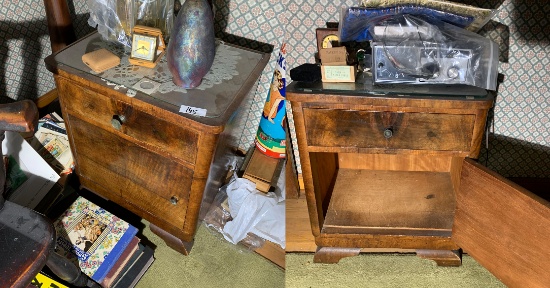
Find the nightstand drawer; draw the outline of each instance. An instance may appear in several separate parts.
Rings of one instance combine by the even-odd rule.
[[[80,118],[93,122],[98,126],[107,130],[114,129],[135,139],[143,143],[155,146],[167,152],[174,157],[187,161],[191,164],[195,164],[197,149],[198,137],[198,133],[187,128],[179,126],[134,108],[133,106],[127,103],[111,99],[95,91],[77,86],[69,81],[59,78],[58,82],[64,94],[72,96],[64,98],[65,105],[69,108],[67,112],[76,115]]]
[[[188,204],[188,199],[184,198],[177,198],[177,202],[173,204],[171,199],[167,199],[165,195],[159,195],[134,182],[135,178],[126,178],[110,170],[98,163],[86,158],[82,158],[79,168],[81,182],[84,183],[84,187],[100,194],[101,196],[114,201],[121,199],[140,211],[133,211],[142,217],[146,218],[146,215],[152,215],[169,222],[174,226],[179,228],[183,227]],[[118,205],[123,202],[118,200]]]
[[[75,147],[75,155],[78,164],[77,168],[80,175],[92,179],[97,183],[118,196],[150,213],[158,215],[165,213],[167,218],[177,218],[181,216],[171,214],[176,208],[180,212],[185,212],[189,196],[192,179],[193,171],[174,161],[152,152],[131,142],[120,138],[111,133],[69,114],[69,118],[73,132],[73,140]]]
[[[303,109],[308,146],[329,147],[381,148],[390,150],[394,149],[417,150],[453,151],[470,151],[475,119],[475,115],[465,114],[450,114],[372,111],[341,110],[333,109]]]

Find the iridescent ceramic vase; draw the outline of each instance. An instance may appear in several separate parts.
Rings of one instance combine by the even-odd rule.
[[[209,71],[212,65],[215,54],[215,47],[214,24],[213,12],[211,7],[207,0],[186,0],[179,11],[173,27],[172,34],[168,45],[166,54],[168,67],[173,77],[174,84],[180,87],[186,88],[194,88],[200,85],[203,78]]]

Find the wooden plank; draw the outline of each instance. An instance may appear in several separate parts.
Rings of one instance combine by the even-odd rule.
[[[285,190],[286,199],[296,199],[300,198],[300,190],[297,175],[293,165],[291,162],[291,159],[287,158],[285,162],[285,182],[286,192]]]
[[[282,247],[278,245],[266,240],[265,243],[261,247],[254,250],[256,253],[271,261],[275,264],[284,269],[285,269],[285,250],[281,248]]]
[[[286,199],[286,253],[299,252],[303,253],[306,252],[311,253],[316,252],[317,248],[310,224],[306,200],[304,199]],[[383,248],[362,248],[360,253],[414,253],[415,249]]]
[[[316,201],[317,209],[324,215],[327,209],[330,200],[338,169],[338,165],[337,154],[331,153],[309,153],[310,157],[311,170]],[[322,227],[322,221],[320,223]]]
[[[295,159],[294,154],[292,148],[292,142],[290,138],[290,133],[286,133],[286,150],[285,173],[285,182],[286,190],[285,194],[287,199],[296,199],[300,198],[300,189],[296,167]]]
[[[547,270],[550,266],[550,203],[510,181],[467,158],[462,168],[461,186],[457,195],[457,207],[453,229],[452,239],[456,242],[477,261],[509,287],[547,287],[550,282],[550,274]]]
[[[286,246],[285,248],[286,252],[315,252],[317,248],[314,237],[312,233],[306,200],[304,198],[300,199],[286,199],[285,203],[286,205]]]
[[[449,232],[452,226],[455,204],[454,194],[449,173],[441,172],[368,170],[340,169],[336,181],[322,231],[326,233],[365,233],[369,234],[381,230],[388,234],[405,233],[404,235],[440,235],[445,231]]]
[[[301,190],[305,190],[304,178],[303,177],[302,173],[301,173],[299,174],[298,175],[298,182],[300,189]]]
[[[41,96],[34,100],[35,103],[38,108],[44,108],[58,98],[58,93],[57,89],[53,89]]]
[[[377,170],[408,171],[422,171],[445,172],[449,172],[450,170],[451,156],[446,155],[440,156],[421,154],[392,155],[388,154],[367,154],[345,153],[338,153],[339,167],[343,169],[354,169]]]

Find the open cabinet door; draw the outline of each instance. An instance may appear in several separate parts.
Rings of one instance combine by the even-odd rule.
[[[463,164],[460,185],[457,194],[457,206],[452,231],[452,239],[466,252],[509,287],[550,287],[550,203],[470,159],[466,159]]]

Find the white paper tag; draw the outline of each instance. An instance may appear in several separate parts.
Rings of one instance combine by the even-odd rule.
[[[184,105],[181,105],[179,112],[189,114],[203,117],[206,116],[207,110],[202,108],[192,107]]]

